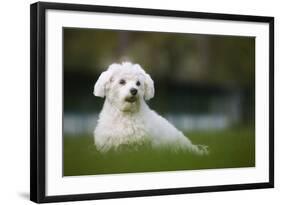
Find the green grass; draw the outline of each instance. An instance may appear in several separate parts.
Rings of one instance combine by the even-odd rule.
[[[188,152],[172,152],[166,149],[158,150],[154,150],[146,145],[139,147],[138,150],[133,150],[127,149],[121,152],[110,152],[106,154],[100,154],[95,148],[92,136],[64,137],[64,154],[63,158],[64,168],[64,176],[87,175],[121,173],[143,172],[166,171],[185,170],[206,169],[223,168],[246,167],[250,167],[255,166],[255,138],[254,129],[244,128],[226,130],[228,131],[206,132],[191,132],[187,134],[194,144],[201,144],[208,145],[209,147],[210,154],[206,156],[197,156]]]

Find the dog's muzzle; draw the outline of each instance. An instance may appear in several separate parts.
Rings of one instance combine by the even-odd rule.
[[[137,102],[137,94],[138,90],[134,88],[131,88],[130,91],[131,96],[125,98],[125,101],[131,103],[135,102],[136,100]]]
[[[133,96],[125,98],[125,101],[131,103],[132,103],[137,101],[137,97],[136,96]]]

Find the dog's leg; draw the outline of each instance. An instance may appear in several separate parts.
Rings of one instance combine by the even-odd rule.
[[[181,133],[180,138],[181,139],[180,142],[180,148],[184,149],[182,150],[187,150],[195,154],[200,155],[206,155],[210,152],[208,150],[208,146],[204,145],[196,145],[191,142],[188,138]]]

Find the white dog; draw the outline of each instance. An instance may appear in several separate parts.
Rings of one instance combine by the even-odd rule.
[[[140,65],[127,62],[120,64],[111,64],[108,69],[101,74],[96,83],[94,89],[94,95],[100,97],[105,97],[103,108],[100,114],[97,126],[94,132],[95,144],[97,148],[100,152],[106,152],[112,149],[116,150],[122,145],[137,144],[141,144],[144,142],[149,141],[153,147],[168,147],[175,150],[187,150],[200,155],[208,153],[206,146],[192,144],[188,138],[165,119],[149,108],[145,101],[154,97],[154,83],[150,76],[142,69]]]

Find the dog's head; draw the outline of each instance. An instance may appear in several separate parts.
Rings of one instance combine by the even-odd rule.
[[[119,109],[123,111],[131,111],[136,109],[140,104],[141,100],[148,100],[154,97],[154,85],[153,81],[149,75],[137,64],[132,64],[127,62],[120,64],[114,64],[110,65],[108,69],[101,74],[96,83],[94,89],[94,95],[100,97],[104,97],[112,103]]]

